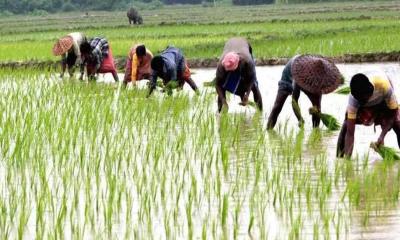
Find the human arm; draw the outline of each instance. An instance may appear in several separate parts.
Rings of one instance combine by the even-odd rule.
[[[349,119],[349,118],[345,121],[346,127],[346,131],[344,145],[344,156],[346,157],[350,157],[352,154],[354,143],[354,139],[355,127],[356,119]]]
[[[239,65],[241,69],[241,74],[243,74],[243,80],[248,83],[244,92],[244,94],[242,97],[242,101],[240,104],[244,106],[247,105],[248,102],[248,98],[253,88],[257,83],[257,81],[255,65],[252,59],[248,62],[244,62],[242,67]]]
[[[92,51],[92,53],[94,57],[96,65],[95,66],[95,71],[97,74],[100,69],[102,60],[102,56],[101,51],[100,51],[96,49]]]
[[[80,57],[83,59],[81,59],[80,70],[80,74],[81,74],[79,78],[81,80],[83,80],[84,73],[84,69],[86,64],[86,59],[84,57]]]
[[[156,87],[156,86],[158,75],[157,71],[153,70],[152,69],[151,77],[150,81],[149,92],[147,96],[147,97],[151,97],[150,96]]]
[[[392,129],[394,122],[396,116],[397,110],[389,110],[387,118],[385,115],[385,117],[380,124],[381,124],[381,132],[376,143],[377,146],[385,144],[384,143],[384,139],[387,133]]]
[[[398,106],[397,100],[394,93],[393,94],[393,89],[391,85],[387,87],[387,93],[384,100],[387,107],[388,108],[384,113],[380,123],[381,127],[381,133],[376,143],[378,145],[383,145],[384,143],[384,139],[387,133],[393,126],[396,116],[397,116]]]
[[[216,90],[218,97],[218,101],[221,106],[218,108],[222,108],[222,106],[224,106],[228,107],[228,106],[225,94],[223,93],[225,92],[223,88],[222,87],[227,75],[226,71],[223,68],[221,64],[220,63],[217,67],[215,80],[215,84]]]
[[[67,54],[65,53],[61,55],[61,59],[62,71],[60,75],[61,78],[63,78],[65,71],[67,67]]]

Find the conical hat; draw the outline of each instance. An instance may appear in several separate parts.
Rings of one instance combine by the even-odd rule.
[[[292,76],[296,84],[307,91],[316,94],[326,94],[331,92],[335,90],[339,85],[343,83],[343,79],[341,74],[335,64],[329,60],[321,56],[303,55],[295,58],[292,64],[291,69]]]
[[[65,53],[72,47],[73,43],[73,38],[70,36],[66,36],[61,38],[54,44],[52,51],[55,56],[61,55]]]

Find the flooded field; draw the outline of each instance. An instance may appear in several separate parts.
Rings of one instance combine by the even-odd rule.
[[[266,122],[275,97],[283,66],[257,67],[257,73],[264,104],[264,111],[260,113],[250,106],[238,106],[239,98],[231,95],[229,101],[229,114],[217,114],[215,89],[201,87],[201,95],[197,96],[186,86],[184,91],[175,93],[172,97],[165,96],[158,91],[149,99],[145,98],[147,91],[141,88],[123,89],[106,76],[95,83],[55,79],[53,73],[26,72],[19,75],[5,71],[0,73],[0,106],[2,110],[0,136],[0,238],[41,239],[53,238],[96,239],[369,239],[400,239],[400,210],[399,206],[400,174],[398,163],[385,161],[369,148],[370,141],[376,141],[380,127],[357,127],[353,160],[335,159],[338,131],[329,131],[321,125],[320,129],[312,130],[308,108],[312,105],[303,94],[300,98],[300,104],[306,123],[303,130],[299,129],[288,98],[274,131],[266,131]],[[338,64],[347,81],[358,71],[374,70],[386,72],[394,82],[396,94],[400,97],[400,66],[396,63],[383,64]],[[330,94],[323,97],[322,111],[333,115],[342,123],[347,103],[347,95]],[[194,69],[193,79],[200,86],[214,77],[216,69]],[[394,133],[390,131],[384,144],[397,147]],[[145,89],[146,82],[138,84]]]

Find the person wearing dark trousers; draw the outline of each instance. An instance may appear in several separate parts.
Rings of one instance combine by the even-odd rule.
[[[188,83],[191,88],[196,92],[198,92],[198,88],[197,86],[191,77],[191,73],[186,61],[180,49],[172,46],[169,46],[159,55],[153,57],[151,61],[151,68],[152,70],[148,97],[150,96],[156,87],[157,83],[157,78],[160,77],[163,81],[164,86],[171,86],[175,84],[179,88],[183,88],[184,84]]]
[[[245,38],[231,38],[226,43],[216,70],[215,86],[218,97],[218,111],[220,112],[223,106],[228,107],[226,96],[226,91],[239,96],[241,99],[241,105],[246,106],[248,103],[248,98],[250,93],[252,91],[254,100],[259,110],[263,109],[262,97],[259,89],[256,75],[255,62],[253,58],[251,46]]]
[[[319,111],[321,110],[321,103],[322,95],[334,91],[338,86],[344,82],[343,77],[334,63],[325,58],[320,56],[304,55],[297,55],[289,60],[283,70],[281,79],[278,83],[278,90],[274,105],[268,119],[267,128],[272,130],[276,124],[277,119],[288,96],[292,94],[292,105],[295,115],[299,122],[299,126],[304,125],[304,120],[301,114],[300,108],[298,104],[298,100],[302,91],[310,100],[313,106]],[[312,114],[312,121],[313,127],[318,127],[320,122],[320,117],[316,114]]]
[[[382,130],[375,145],[376,146],[384,145],[384,139],[387,133],[392,129],[393,129],[397,136],[398,144],[400,148],[400,114],[398,108],[398,103],[391,82],[388,77],[381,74],[373,73],[369,74],[359,73],[353,76],[350,83],[350,92],[349,99],[345,117],[338,139],[337,148],[337,157],[350,157],[352,153],[354,145],[354,141],[355,127],[357,124],[367,126],[376,125],[380,125]]]

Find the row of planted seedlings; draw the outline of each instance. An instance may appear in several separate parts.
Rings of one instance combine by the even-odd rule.
[[[184,92],[177,92],[171,97],[158,94],[146,99],[146,90],[134,89],[127,91],[116,85],[59,80],[51,74],[28,70],[18,73],[2,70],[0,105],[2,110],[0,136],[1,159],[0,234],[1,238],[133,238],[180,238],[225,239],[250,237],[259,238],[341,238],[350,234],[349,226],[359,219],[367,227],[370,217],[383,214],[397,205],[400,175],[396,163],[385,161],[377,167],[370,167],[366,160],[337,160],[329,158],[323,143],[332,133],[316,130],[311,132],[295,131],[286,124],[279,125],[276,131],[265,131],[263,114],[232,113],[217,115],[215,111],[215,93],[211,90],[203,91],[200,95],[192,96]]]
[[[333,21],[299,22],[277,22],[271,23],[249,22],[233,24],[224,23],[200,25],[147,26],[133,29],[128,26],[122,27],[114,26],[95,28],[83,28],[78,30],[85,33],[88,37],[101,36],[106,37],[112,47],[115,57],[125,58],[130,47],[136,42],[143,42],[155,54],[161,51],[168,45],[174,45],[182,49],[188,59],[214,59],[218,57],[225,41],[240,32],[240,36],[247,38],[251,42],[256,58],[289,57],[301,53],[307,53],[320,54],[328,56],[340,56],[347,53],[351,54],[373,52],[377,53],[394,51],[399,48],[397,31],[399,31],[398,20],[390,18],[377,19],[338,19]],[[57,59],[52,55],[50,50],[58,38],[68,33],[64,30],[54,31],[43,31],[25,32],[16,34],[6,33],[3,37],[3,43],[0,47],[0,61],[15,61],[19,60],[26,61],[53,61]],[[29,40],[31,44],[27,46],[22,43]]]
[[[220,161],[225,150],[215,143],[219,136],[217,130],[219,124],[211,107],[215,95],[206,92],[199,96],[190,97],[181,92],[172,97],[145,99],[146,91],[139,90],[125,91],[114,85],[84,83],[57,80],[51,74],[28,71],[21,75],[8,72],[2,74],[1,87],[4,91],[0,102],[3,110],[1,134],[2,182],[1,208],[3,212],[0,223],[2,237],[35,238],[108,238],[113,237],[128,238],[134,236],[141,238],[164,236],[173,238],[181,236],[221,236],[223,227],[228,230],[229,193],[225,183],[228,174],[229,160],[226,156]],[[198,232],[198,224],[203,227]]]

